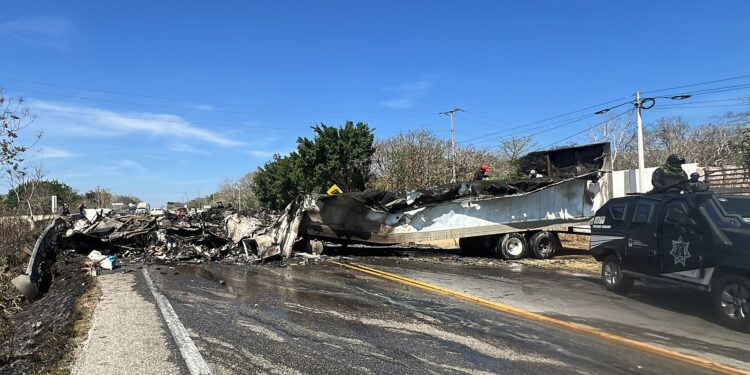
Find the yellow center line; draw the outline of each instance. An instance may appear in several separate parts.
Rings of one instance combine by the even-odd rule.
[[[330,261],[331,263],[379,277],[445,295],[454,297],[517,316],[540,322],[551,324],[572,331],[584,334],[639,350],[644,352],[679,361],[685,363],[716,371],[725,374],[735,374],[750,375],[750,371],[742,370],[693,356],[684,354],[650,344],[637,341],[581,325],[549,317],[478,297],[444,288],[431,284],[358,264],[347,264],[334,261]]]

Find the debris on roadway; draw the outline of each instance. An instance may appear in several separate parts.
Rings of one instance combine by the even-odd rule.
[[[85,218],[65,223],[58,240],[58,246],[63,249],[74,249],[78,251],[100,251],[104,253],[115,253],[126,258],[145,261],[162,260],[193,262],[224,260],[235,262],[247,262],[259,259],[253,249],[249,249],[242,241],[271,226],[277,215],[270,211],[259,210],[235,211],[231,206],[224,208],[213,208],[194,216],[166,214],[162,216],[148,216],[116,215],[104,210],[86,209]]]

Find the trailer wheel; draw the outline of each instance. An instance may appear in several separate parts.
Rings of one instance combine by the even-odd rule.
[[[528,244],[524,236],[519,233],[509,233],[500,237],[495,248],[496,255],[504,257],[505,259],[514,260],[523,258],[526,254],[528,250]]]
[[[711,288],[711,297],[712,305],[719,319],[723,325],[734,330],[745,331],[750,331],[750,281],[745,277],[738,275],[730,274],[719,279]]]
[[[306,241],[306,245],[305,248],[306,252],[316,255],[318,255],[322,254],[324,247],[323,243],[322,241],[310,239],[310,240]]]
[[[555,233],[546,231],[540,231],[531,236],[529,240],[529,245],[534,256],[539,259],[548,259],[553,257],[560,246],[559,239]]]

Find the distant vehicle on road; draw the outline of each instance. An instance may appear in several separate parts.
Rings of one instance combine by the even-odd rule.
[[[150,212],[150,204],[146,202],[139,202],[136,206],[135,214],[138,215],[148,215]]]
[[[165,211],[161,209],[151,209],[150,211],[150,215],[153,216],[163,216],[165,213]]]
[[[179,207],[175,209],[175,213],[178,217],[179,216],[187,215],[188,212],[186,208],[184,207]]]
[[[743,331],[750,331],[750,197],[730,197],[718,196],[711,192],[631,195],[610,200],[596,212],[591,231],[591,254],[602,263],[602,279],[607,289],[620,293],[626,293],[632,288],[634,279],[646,279],[693,288],[709,292],[712,307],[722,324],[730,328]]]

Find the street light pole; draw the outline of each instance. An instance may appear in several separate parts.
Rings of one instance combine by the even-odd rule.
[[[638,192],[642,193],[645,192],[645,165],[644,148],[643,131],[641,111],[641,105],[640,92],[636,92],[636,103],[635,101],[637,124],[637,131],[638,153]]]
[[[454,122],[454,118],[453,114],[457,111],[463,111],[462,109],[456,108],[449,111],[443,112],[439,114],[450,115],[451,125],[451,139],[452,161],[452,178],[451,182],[454,183],[456,182],[456,152],[455,139]]]

